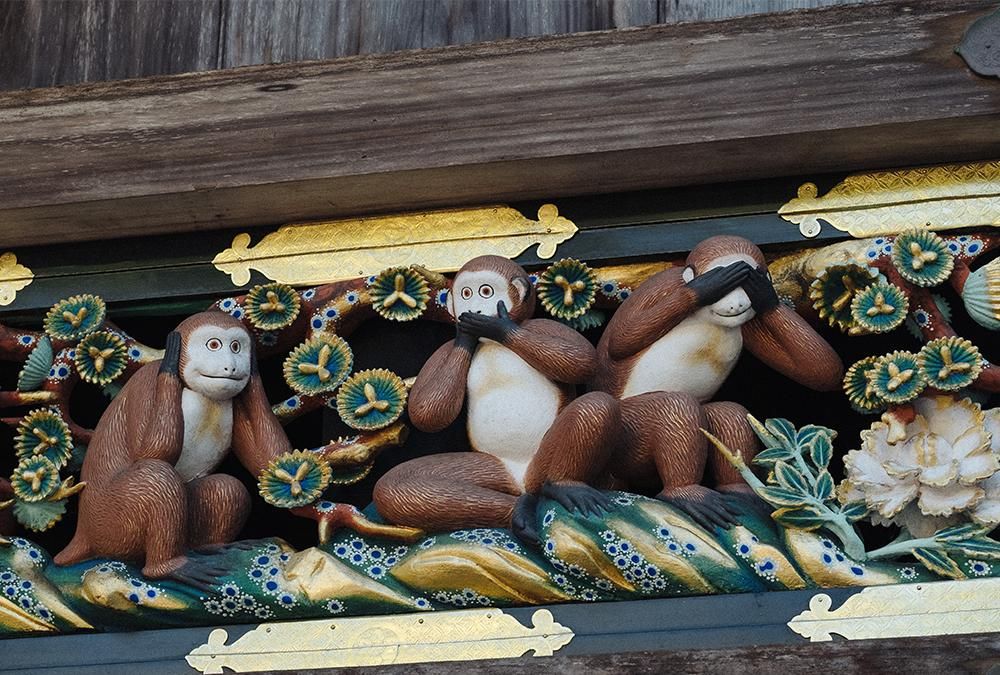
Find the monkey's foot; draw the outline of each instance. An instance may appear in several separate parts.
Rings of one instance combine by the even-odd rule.
[[[695,484],[676,488],[664,489],[656,498],[679,508],[691,517],[696,523],[710,532],[718,528],[728,529],[737,523],[737,517],[724,495],[707,487]]]
[[[207,544],[193,548],[196,553],[203,554],[216,554],[228,551],[245,551],[254,550],[270,540],[268,539],[253,539],[222,543]]]
[[[142,572],[144,576],[153,579],[169,579],[209,592],[216,583],[231,570],[219,563],[214,555],[195,557],[179,556],[159,564],[144,567]]]
[[[525,492],[516,501],[511,519],[510,529],[516,538],[526,545],[535,548],[539,548],[541,544],[537,524],[537,515],[538,497]]]
[[[542,496],[552,499],[561,505],[567,510],[585,516],[602,517],[610,507],[611,501],[609,497],[600,491],[588,485],[581,483],[559,483],[545,482],[542,487],[541,492]]]
[[[379,523],[369,519],[353,505],[321,501],[319,503],[291,509],[293,514],[314,520],[318,523],[318,536],[320,544],[326,544],[337,529],[345,527],[363,535],[386,538],[409,543],[417,540],[424,536],[424,531],[417,528]]]
[[[774,509],[756,494],[750,486],[745,483],[731,483],[717,486],[717,490],[738,510],[748,510],[762,518],[769,523]]]

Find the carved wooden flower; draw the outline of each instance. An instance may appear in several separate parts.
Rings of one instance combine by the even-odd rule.
[[[821,319],[827,320],[830,326],[846,332],[857,326],[851,312],[852,301],[858,293],[874,283],[877,278],[877,271],[866,266],[850,263],[842,265],[833,265],[823,270],[811,284],[809,290],[809,296]]]
[[[89,335],[81,341],[77,347],[74,362],[78,372],[84,381],[101,386],[105,386],[116,379],[124,372],[128,362],[128,356],[126,344],[118,335],[105,331],[99,331]]]
[[[75,340],[83,337],[97,330],[103,325],[106,314],[106,307],[104,302],[100,297],[89,294],[70,297],[54,304],[45,317],[44,326],[46,333],[56,340]]]
[[[58,467],[43,455],[25,458],[19,463],[11,477],[11,484],[17,497],[21,500],[27,502],[35,502],[43,500],[52,495],[58,490],[61,484],[61,480]]]
[[[851,315],[856,325],[864,331],[874,333],[881,333],[891,331],[900,325],[906,318],[908,311],[908,299],[904,292],[898,286],[884,282],[874,284],[855,294],[851,304]]]
[[[870,413],[879,411],[885,407],[885,403],[879,396],[872,382],[871,376],[878,362],[878,357],[871,356],[854,363],[845,374],[843,387],[850,403],[855,410],[862,413]]]
[[[913,230],[897,236],[892,251],[892,260],[894,265],[904,279],[918,286],[927,287],[939,285],[949,277],[954,267],[954,258],[945,241],[935,233],[925,230]]]
[[[401,415],[405,407],[407,396],[406,386],[399,376],[386,369],[364,370],[353,375],[340,387],[337,397],[337,410],[342,420],[350,427],[361,430],[371,430],[383,428],[395,422]]]
[[[920,394],[926,386],[926,381],[923,377],[916,355],[905,351],[897,351],[878,358],[868,376],[875,394],[880,398],[890,403],[902,403],[911,400]]]
[[[566,320],[577,318],[584,314],[595,301],[597,289],[597,279],[592,269],[576,259],[565,258],[548,267],[539,277],[536,286],[539,299],[544,308],[555,318]]]
[[[936,339],[927,343],[918,354],[918,360],[924,377],[930,386],[942,390],[950,391],[960,389],[969,385],[977,379],[982,370],[983,360],[977,347],[971,341],[955,336]]]
[[[276,283],[255,286],[250,290],[245,299],[244,304],[248,319],[253,326],[265,331],[279,330],[292,324],[297,317],[300,310],[301,303],[298,293],[288,285]]]
[[[914,420],[905,426],[905,438],[895,444],[888,441],[889,426],[878,421],[862,434],[862,447],[847,454],[844,460],[847,476],[838,494],[844,503],[863,499],[878,516],[877,522],[901,524],[915,537],[928,536],[942,527],[951,524],[950,518],[975,507],[985,499],[986,493],[982,483],[1000,471],[1000,462],[992,450],[990,434],[985,430],[985,417],[979,405],[967,399],[957,401],[949,396],[923,396],[913,403],[917,413]]]
[[[316,455],[306,451],[294,451],[285,454],[272,461],[259,477],[259,490],[261,495],[269,504],[282,508],[292,508],[309,504],[319,498],[330,482],[331,472],[329,465]]]
[[[300,394],[316,394],[333,391],[345,380],[353,365],[353,355],[345,339],[335,335],[321,335],[308,340],[292,351],[283,364],[283,371],[286,382],[292,390]]]
[[[384,318],[396,321],[409,321],[417,318],[426,310],[430,295],[429,285],[425,277],[413,268],[403,267],[394,267],[383,271],[373,279],[369,285],[369,293],[373,307],[378,314]]]
[[[58,413],[49,409],[37,409],[25,416],[19,424],[15,444],[16,455],[22,460],[37,456],[43,456],[58,468],[64,465],[72,454],[72,440],[69,428]]]

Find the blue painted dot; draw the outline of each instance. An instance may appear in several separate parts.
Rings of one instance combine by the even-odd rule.
[[[626,558],[623,557],[619,557],[614,560],[617,567],[626,567],[628,566],[628,562]]]
[[[844,557],[842,554],[838,553],[835,556],[837,561],[839,562],[843,562],[844,561]]]
[[[647,575],[652,577],[657,576],[659,572],[657,568],[651,565],[646,567],[646,573]]]
[[[672,551],[676,551],[680,549],[678,545],[674,543],[670,543],[669,545],[668,543],[668,549]]]
[[[228,596],[233,597],[237,595],[237,591],[234,587],[230,586],[225,588],[224,593]]]
[[[12,573],[8,572],[4,572],[6,573],[0,574],[0,580],[9,580],[13,578],[13,577]]]
[[[242,319],[243,313],[241,309],[235,309],[231,314],[234,318],[238,319]]]
[[[26,608],[30,608],[32,602],[30,598],[25,597],[20,600],[22,607]]]
[[[485,545],[491,545],[495,542],[492,538],[486,537],[481,540],[481,543]]]
[[[272,591],[276,590],[278,587],[278,583],[272,580],[267,582],[266,581],[265,587],[267,590]]]
[[[351,560],[356,563],[360,563],[364,560],[364,556],[363,555],[359,553],[354,553],[356,554],[352,555]]]
[[[633,564],[637,564],[642,561],[641,560],[641,556],[637,554],[633,554],[630,558],[630,559]]]
[[[373,559],[380,559],[382,556],[382,552],[376,549],[371,551],[369,555]]]
[[[775,565],[772,561],[767,561],[759,567],[763,571],[768,571],[774,569]]]
[[[251,576],[258,579],[262,577],[263,575],[263,571],[259,569],[255,569],[251,571]]]
[[[314,318],[311,323],[312,327],[315,329],[321,329],[323,326],[323,322],[322,320],[318,318]]]
[[[852,573],[858,576],[863,576],[864,572],[862,568],[855,566],[850,567]]]
[[[257,558],[257,564],[262,565],[266,565],[270,562],[270,558],[267,556],[261,556]]]
[[[969,245],[967,249],[968,253],[973,254],[977,253],[980,249],[980,248],[979,244],[975,243]]]
[[[47,619],[51,616],[49,611],[43,608],[39,610],[39,614],[43,619]]]
[[[30,590],[31,589],[33,585],[31,581],[25,580],[21,582],[21,587],[26,590]]]
[[[829,554],[824,553],[822,557],[824,563],[828,564],[832,563],[833,559],[832,558]]]
[[[5,587],[4,592],[6,595],[11,596],[15,595],[17,591],[15,587],[13,586],[9,586]]]
[[[822,544],[825,548],[832,549],[833,547],[833,543],[828,540],[822,540]]]
[[[225,601],[224,602],[224,606],[229,610],[234,610],[237,608],[237,604],[233,601],[231,600],[227,600]]]
[[[139,598],[138,594],[134,593],[131,593],[128,597],[130,601],[134,603],[138,603],[139,602]]]
[[[271,576],[277,576],[280,571],[277,567],[273,567],[268,570],[268,574]]]
[[[747,544],[743,544],[739,546],[739,552],[744,555],[749,553],[750,552],[750,548]]]
[[[146,592],[147,597],[151,598],[155,598],[157,595],[157,591],[153,589],[148,589]]]
[[[130,580],[130,582],[133,587],[137,587],[137,588],[142,586],[142,582],[139,581],[135,579]]]
[[[61,377],[65,377],[67,376],[69,371],[66,367],[60,366],[57,371],[59,376]]]
[[[351,546],[356,550],[362,550],[364,547],[364,543],[359,540],[355,540],[351,542]]]
[[[873,250],[869,250],[867,253],[867,257],[871,259],[875,259],[877,256],[877,252]]]
[[[630,544],[627,542],[621,542],[620,544],[620,548],[623,552],[627,552],[630,548]]]
[[[373,566],[370,571],[371,571],[372,575],[378,576],[382,574],[383,574],[383,569],[379,566]]]
[[[695,551],[696,549],[695,545],[691,544],[692,543],[687,543],[686,545],[685,543],[685,548],[690,551]]]
[[[341,545],[336,548],[335,551],[336,554],[341,557],[347,554],[348,550],[345,546]]]
[[[609,554],[614,555],[618,554],[618,547],[612,544],[608,546],[606,550],[607,550]]]

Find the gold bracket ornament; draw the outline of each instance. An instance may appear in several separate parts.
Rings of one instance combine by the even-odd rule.
[[[418,264],[434,272],[455,272],[468,260],[481,254],[494,254],[514,258],[536,243],[538,258],[547,259],[554,255],[558,245],[572,237],[579,230],[573,222],[559,215],[557,207],[546,203],[538,210],[538,221],[528,219],[515,209],[500,205],[460,210],[448,210],[287,225],[266,236],[251,249],[251,235],[244,233],[235,236],[231,247],[218,254],[212,261],[216,268],[230,275],[234,285],[243,286],[250,282],[250,270],[255,269],[271,280],[294,285],[317,284],[373,275],[389,267],[405,267]]]
[[[236,672],[253,672],[374,666],[414,663],[475,660],[519,657],[532,650],[535,656],[549,656],[573,640],[574,632],[555,622],[549,610],[538,610],[532,615],[532,628],[523,627],[517,620],[498,609],[488,608],[384,617],[366,617],[267,624],[259,626],[229,645],[225,644],[229,634],[223,629],[212,630],[206,644],[194,649],[186,658],[191,667],[206,674],[221,674],[224,667]]]
[[[821,232],[821,220],[857,238],[899,233],[915,227],[932,229],[936,231],[968,227],[1000,226],[1000,161],[985,162],[856,174],[848,177],[820,198],[816,184],[806,183],[799,187],[798,195],[780,208],[778,214],[790,222],[798,224],[802,236],[813,238]]]
[[[1000,631],[1000,578],[990,578],[870,587],[847,599],[840,608],[833,610],[830,596],[820,593],[810,600],[809,609],[796,616],[787,624],[792,630],[813,642],[831,641],[834,633],[849,640],[985,633]]]
[[[5,252],[0,257],[0,306],[10,305],[15,300],[17,292],[31,284],[34,278],[34,273],[28,268],[18,263],[15,253]]]

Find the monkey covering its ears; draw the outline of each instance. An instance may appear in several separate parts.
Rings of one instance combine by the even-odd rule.
[[[168,337],[163,361],[146,365],[129,380],[101,418],[85,457],[81,478],[87,485],[81,494],[76,534],[68,546],[54,558],[57,565],[68,565],[99,556],[141,562],[145,577],[170,578],[202,587],[223,572],[204,563],[199,564],[185,556],[188,549],[211,548],[234,541],[250,512],[250,496],[241,482],[234,477],[213,472],[230,450],[253,475],[259,475],[273,458],[291,450],[286,434],[273,414],[256,367],[251,336],[238,320],[220,311],[198,313],[182,322]]]
[[[596,365],[595,351],[588,341],[569,327],[548,319],[531,319],[535,308],[535,293],[525,270],[510,260],[496,256],[481,256],[466,263],[457,274],[448,297],[449,311],[456,320],[456,338],[439,348],[423,367],[409,396],[409,415],[414,427],[427,432],[439,431],[455,421],[467,401],[467,430],[474,452],[436,454],[408,461],[390,470],[375,486],[374,501],[381,515],[396,523],[438,532],[471,527],[510,527],[522,540],[537,542],[535,511],[539,494],[551,497],[570,509],[597,515],[607,504],[606,497],[592,487],[610,457],[617,428],[617,400],[600,392],[574,399],[575,386],[593,375]]]
[[[778,372],[814,390],[829,391],[839,388],[843,372],[842,362],[831,346],[791,309],[780,304],[772,286],[763,254],[751,241],[737,236],[715,236],[700,243],[689,255],[684,268],[670,268],[644,281],[611,318],[598,346],[598,366],[594,387],[620,400],[623,454],[611,467],[617,482],[638,489],[659,490],[659,497],[677,503],[706,527],[733,523],[733,514],[718,494],[700,485],[709,453],[707,441],[699,429],[706,428],[749,462],[758,450],[757,439],[746,419],[746,408],[731,402],[708,403],[732,371],[744,347]],[[719,491],[750,493],[750,488],[717,451],[709,457]]]

